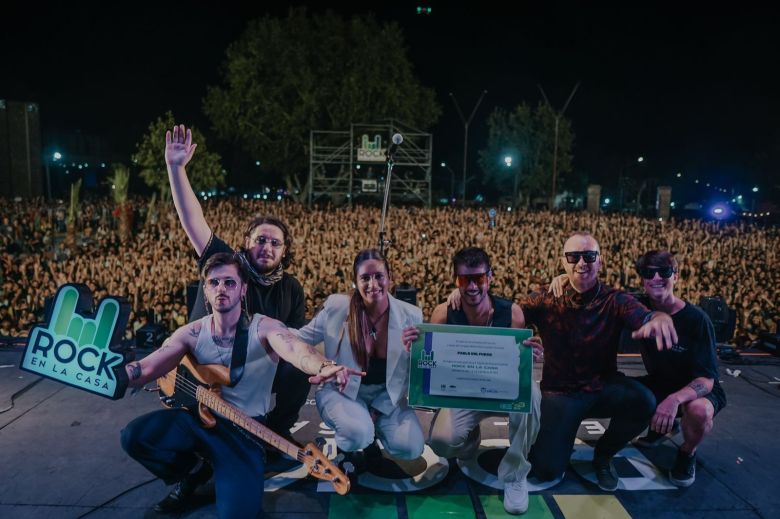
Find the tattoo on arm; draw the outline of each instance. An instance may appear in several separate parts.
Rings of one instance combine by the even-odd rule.
[[[127,365],[130,367],[130,380],[135,381],[141,377],[142,371],[140,364],[138,362],[134,362]]]
[[[200,325],[192,325],[189,330],[190,337],[191,336],[195,338],[198,338],[200,333],[201,329]]]
[[[700,398],[708,394],[709,392],[704,384],[700,382],[695,381],[687,386],[695,391],[697,398]]]

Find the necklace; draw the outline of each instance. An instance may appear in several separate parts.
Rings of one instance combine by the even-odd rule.
[[[574,301],[574,297],[577,293],[573,294],[569,296],[569,301],[572,307],[577,309],[582,308],[592,303],[599,295],[602,284],[598,281],[598,286],[595,293],[587,303],[578,303]]]
[[[377,327],[375,326],[381,322],[385,315],[387,315],[389,311],[389,304],[385,311],[380,314],[375,321],[372,321],[368,315],[368,313],[365,313],[366,319],[371,326],[371,328],[369,332],[369,336],[375,341],[376,341],[378,333]]]
[[[228,348],[232,348],[234,340],[234,336],[220,336],[215,333],[215,329],[214,324],[212,319],[211,326],[211,334],[212,340],[217,348],[216,349],[220,359],[221,364],[225,366],[229,366],[229,358],[226,360],[222,350]]]

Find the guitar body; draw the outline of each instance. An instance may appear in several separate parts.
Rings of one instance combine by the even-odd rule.
[[[186,354],[177,368],[157,380],[159,388],[161,402],[167,407],[174,408],[184,408],[194,412],[196,410],[205,427],[210,428],[216,424],[216,420],[206,405],[198,401],[193,388],[202,387],[218,396],[220,395],[220,386],[230,383],[229,369],[221,365],[198,365],[194,358],[191,354]]]
[[[230,383],[229,369],[221,365],[198,365],[192,354],[187,354],[176,368],[157,380],[162,403],[167,407],[184,408],[193,411],[197,409],[200,418],[206,428],[213,427],[217,422],[209,410],[214,409],[222,416],[272,446],[304,464],[310,475],[322,480],[331,482],[336,492],[344,496],[350,490],[350,482],[343,472],[328,459],[315,444],[311,443],[302,448],[277,434],[221,398],[220,387]]]

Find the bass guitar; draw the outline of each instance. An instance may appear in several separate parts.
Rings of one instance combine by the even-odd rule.
[[[192,354],[187,354],[176,368],[158,379],[160,398],[166,407],[184,408],[197,412],[206,429],[212,427],[217,423],[211,411],[215,411],[224,418],[234,423],[273,447],[304,464],[311,475],[318,479],[331,482],[336,492],[341,495],[347,494],[350,488],[350,481],[337,466],[330,461],[313,442],[301,447],[283,438],[221,398],[220,387],[230,383],[229,369],[221,365],[198,365]]]

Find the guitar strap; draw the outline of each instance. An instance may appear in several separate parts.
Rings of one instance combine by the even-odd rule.
[[[241,379],[244,372],[244,368],[247,356],[247,352],[249,335],[249,326],[251,322],[244,313],[241,318],[236,329],[230,367],[230,384],[227,386],[233,388]]]

